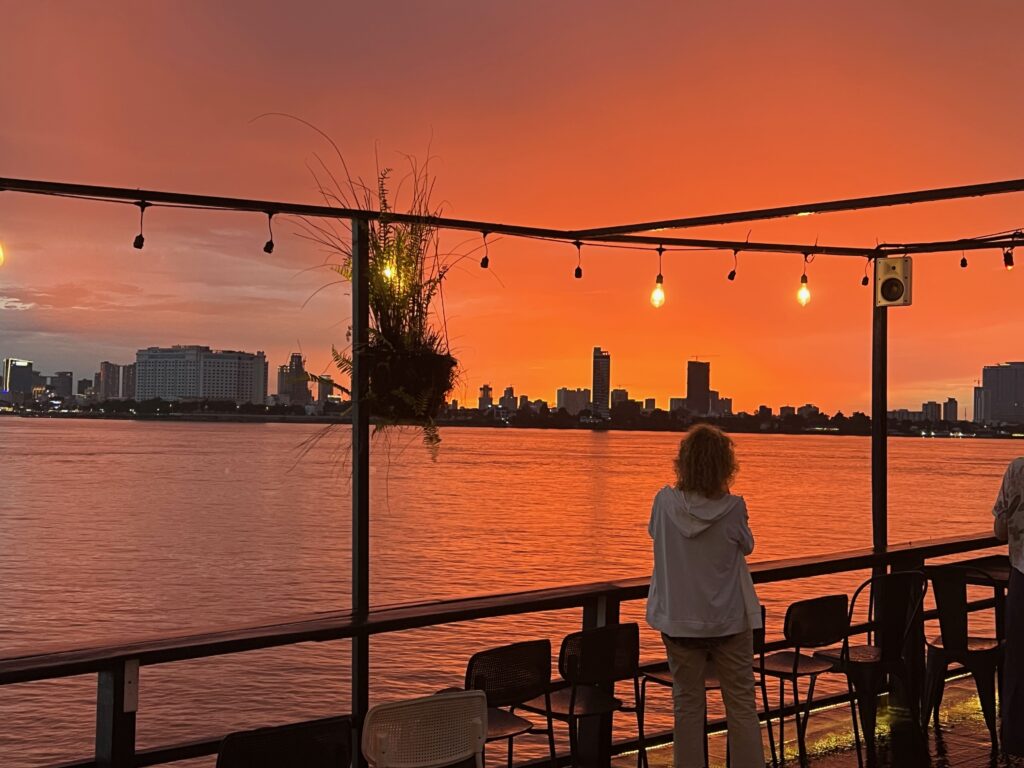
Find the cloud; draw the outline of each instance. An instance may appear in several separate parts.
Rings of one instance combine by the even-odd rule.
[[[25,311],[33,309],[38,305],[34,302],[24,302],[15,297],[4,296],[0,296],[0,311]]]

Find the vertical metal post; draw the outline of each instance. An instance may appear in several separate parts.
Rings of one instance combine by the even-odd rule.
[[[352,598],[353,614],[357,622],[366,619],[370,607],[369,588],[369,406],[364,400],[368,390],[368,369],[365,355],[369,334],[369,304],[368,300],[369,240],[368,221],[361,219],[352,219],[352,375],[351,379],[352,421]],[[369,693],[369,635],[357,631],[352,641],[351,701],[353,721],[356,729],[355,744],[359,744],[359,735],[368,706]],[[353,750],[355,767],[365,765],[359,748]]]
[[[114,664],[112,668],[98,673],[95,761],[98,768],[132,768],[135,764],[136,718],[138,698],[139,660],[125,660]]]
[[[872,365],[872,441],[871,445],[872,511],[872,541],[874,552],[879,553],[886,551],[888,540],[887,511],[887,317],[887,306],[873,308]]]

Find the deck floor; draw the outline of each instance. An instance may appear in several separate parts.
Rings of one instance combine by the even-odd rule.
[[[929,728],[930,766],[934,768],[1024,768],[1024,759],[1010,758],[992,753],[989,735],[982,716],[979,703],[970,677],[949,681],[944,698],[939,732]],[[846,705],[813,712],[808,727],[809,768],[856,768],[857,764],[849,709]],[[886,717],[884,707],[879,711],[879,729],[878,768],[910,768],[892,755],[888,747]],[[710,768],[725,768],[725,734],[712,735],[709,742]],[[672,768],[672,744],[648,750],[649,768]],[[791,721],[787,721],[786,766],[799,766],[797,747]],[[628,754],[613,761],[613,768],[636,768],[636,757]],[[765,754],[769,755],[765,734]]]

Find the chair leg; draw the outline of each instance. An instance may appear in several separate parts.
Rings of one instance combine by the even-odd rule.
[[[847,670],[847,680],[853,730],[858,763],[858,768],[863,768],[864,764],[858,722],[858,717],[856,695],[850,672]]]
[[[806,731],[810,714],[816,677],[812,675],[809,679],[806,701],[803,707],[804,711],[802,717],[798,691],[798,680],[793,678],[794,705],[800,761],[802,768],[806,767],[807,763],[806,742]]]
[[[513,749],[514,737],[509,737],[508,741],[507,754],[507,764],[508,768],[512,768],[514,762],[513,759]]]
[[[990,661],[986,659],[980,662],[971,661],[966,665],[974,678],[985,720],[990,733],[993,752],[998,749],[995,678],[996,674],[996,660]]]
[[[558,764],[554,731],[554,722],[551,713],[551,709],[550,694],[545,693],[545,701],[547,728],[551,768],[557,768]]]
[[[848,679],[852,678],[852,688],[855,695],[864,741],[868,765],[875,765],[877,755],[875,734],[876,730],[878,695],[880,685],[879,672],[871,669],[863,669],[848,675]]]
[[[645,692],[640,683],[639,678],[634,677],[634,700],[636,712],[638,735],[638,757],[637,762],[638,768],[646,768],[647,764],[647,759],[645,743],[644,722]]]
[[[772,724],[770,714],[770,706],[768,697],[766,680],[762,676],[759,685],[762,695],[762,701],[765,717],[765,723],[768,733],[770,752],[772,764],[773,768],[777,768],[778,762]]]
[[[939,714],[944,691],[945,679],[948,665],[944,653],[933,647],[929,647],[926,666],[927,692],[927,699],[922,716],[924,723],[927,724],[927,720],[933,716],[936,730],[940,727]]]
[[[577,764],[578,744],[577,725],[577,721],[571,717],[568,722],[569,740],[570,745],[571,765],[575,767]]]
[[[784,713],[785,707],[785,679],[780,677],[779,682],[779,763],[785,765],[785,746],[784,725],[785,717]]]

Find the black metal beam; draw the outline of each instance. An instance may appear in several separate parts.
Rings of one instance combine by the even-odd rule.
[[[887,519],[887,432],[888,428],[887,407],[887,307],[872,307],[872,429],[871,456],[872,542],[874,551],[880,553],[886,551],[888,534]]]
[[[1004,181],[922,190],[917,191],[783,206],[726,213],[678,218],[580,230],[574,233],[579,240],[609,235],[626,234],[664,229],[679,229],[782,218],[819,213],[862,210],[883,207],[996,195],[1024,191],[1024,178]]]

